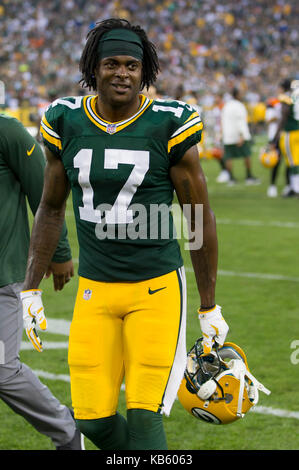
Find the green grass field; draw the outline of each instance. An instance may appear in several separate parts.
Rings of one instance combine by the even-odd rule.
[[[255,410],[248,413],[244,419],[224,427],[203,423],[188,415],[177,400],[174,405],[171,416],[165,420],[169,449],[234,450],[299,450],[298,422],[299,416],[299,311],[298,302],[299,280],[298,260],[299,222],[299,199],[285,198],[268,199],[265,192],[269,181],[269,171],[261,167],[256,154],[263,140],[260,136],[255,142],[253,161],[254,173],[262,179],[261,186],[247,187],[244,183],[244,168],[242,162],[235,162],[236,175],[241,182],[233,188],[214,182],[220,170],[216,161],[203,161],[202,165],[207,176],[211,204],[217,218],[219,247],[219,270],[217,286],[217,301],[230,327],[227,339],[238,344],[245,350],[252,373],[273,392],[269,396],[260,393],[260,400]],[[21,359],[40,375],[41,379],[64,404],[71,405],[66,348],[56,349],[47,348],[47,342],[58,342],[67,343],[69,336],[50,332],[41,334],[45,347],[42,355],[31,349],[21,349]],[[0,449],[53,449],[53,444],[0,401]],[[77,275],[62,292],[54,293],[51,280],[43,280],[44,303],[48,319],[58,319],[71,320],[77,284]],[[189,348],[200,334],[196,311],[199,301],[188,252],[183,250],[188,284],[188,319],[187,342]],[[74,260],[78,258],[75,229],[69,204],[67,219]],[[284,163],[279,172],[279,190],[284,186]],[[124,392],[120,393],[119,411],[125,412]],[[86,439],[86,449],[95,449],[92,443]]]

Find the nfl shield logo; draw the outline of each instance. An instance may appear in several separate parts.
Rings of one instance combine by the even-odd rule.
[[[116,131],[116,125],[114,124],[108,124],[106,129],[107,133],[112,134],[114,134]]]
[[[91,290],[87,289],[84,291],[83,297],[85,300],[89,300],[91,296],[92,292]]]

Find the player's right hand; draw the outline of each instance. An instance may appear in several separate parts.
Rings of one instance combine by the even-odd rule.
[[[31,342],[34,347],[38,352],[42,352],[42,343],[36,331],[36,323],[42,331],[47,329],[47,321],[44,313],[44,309],[41,296],[42,292],[40,289],[33,289],[31,290],[27,290],[20,293],[23,309],[23,320],[24,328],[26,332],[28,338]]]

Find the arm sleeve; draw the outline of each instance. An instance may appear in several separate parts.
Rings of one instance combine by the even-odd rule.
[[[45,161],[43,152],[39,144],[18,120],[14,119],[7,120],[6,128],[2,134],[2,138],[5,148],[5,156],[8,165],[13,172],[16,178],[20,183],[23,192],[26,196],[31,210],[34,216],[38,208],[42,194],[44,177]],[[59,243],[53,257],[53,261],[58,262],[64,262],[71,259],[71,252],[67,237],[67,228],[65,222],[64,223]]]
[[[54,115],[58,113],[50,106],[43,116],[41,120],[40,131],[43,141],[44,145],[49,148],[50,151],[55,154],[59,158],[61,158],[62,140],[60,136],[54,128],[55,124],[60,119]],[[58,110],[59,112],[59,107]]]
[[[19,181],[22,191],[26,195],[31,210],[34,215],[36,212],[42,195],[45,164],[44,156],[40,146],[20,122],[13,118],[5,121],[5,127],[2,131],[1,135],[4,151],[3,153],[8,166],[14,174],[15,178]]]
[[[175,125],[172,130],[172,132],[168,141],[168,151],[170,159],[170,164],[173,165],[177,163],[184,155],[188,149],[200,142],[202,134],[203,126],[200,115],[195,108],[182,102],[177,102],[182,106],[183,104],[183,111],[181,117],[174,121]]]

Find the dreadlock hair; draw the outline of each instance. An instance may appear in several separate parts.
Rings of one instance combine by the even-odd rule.
[[[97,23],[95,27],[87,33],[87,40],[80,59],[79,65],[79,69],[82,74],[82,79],[78,82],[81,83],[83,88],[88,88],[96,91],[96,81],[94,73],[99,61],[97,50],[100,39],[107,32],[116,28],[121,28],[128,29],[136,33],[140,38],[142,42],[143,48],[142,73],[141,89],[145,87],[148,89],[156,80],[160,67],[159,62],[154,44],[150,42],[144,30],[138,25],[134,26],[124,19],[111,18]]]
[[[291,80],[288,78],[284,79],[280,84],[281,88],[285,91],[289,91],[291,87]]]

